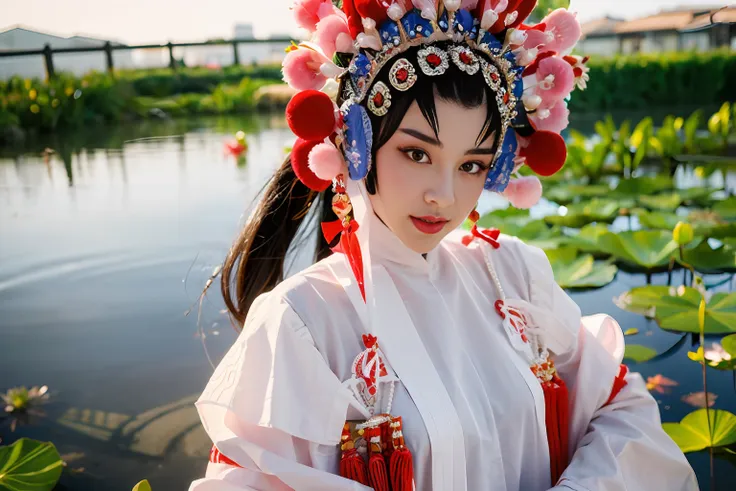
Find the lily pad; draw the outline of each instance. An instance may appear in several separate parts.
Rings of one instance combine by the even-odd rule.
[[[38,441],[26,438],[22,438],[11,445],[0,447],[0,490],[7,491],[23,491],[31,489],[38,491],[48,491],[52,490],[60,478],[63,463],[58,452],[52,443]]]
[[[736,196],[733,196],[717,202],[713,205],[712,210],[718,213],[722,217],[728,219],[732,219],[736,218]]]
[[[595,261],[592,255],[586,254],[578,256],[575,248],[569,247],[545,251],[552,267],[556,281],[563,288],[597,288],[602,287],[612,282],[616,275],[618,270],[616,266],[603,261]]]
[[[602,235],[609,232],[608,227],[602,224],[590,224],[581,228],[577,234],[565,236],[561,241],[563,245],[573,247],[584,252],[595,253],[599,251],[598,242],[598,238]]]
[[[604,196],[611,192],[610,186],[603,184],[590,184],[586,185],[574,184],[565,185],[564,183],[553,187],[545,191],[544,196],[547,199],[561,205],[567,205],[575,201],[580,198],[593,198],[599,196]]]
[[[611,255],[626,264],[648,270],[662,267],[668,265],[670,258],[678,249],[677,243],[673,241],[671,232],[663,230],[641,230],[637,231],[628,231],[616,233],[609,232],[600,236],[597,241],[600,250]]]
[[[679,207],[683,200],[681,196],[677,193],[664,193],[666,194],[644,195],[639,196],[639,203],[643,206],[650,209],[668,211],[674,211]]]
[[[668,176],[662,174],[657,176],[648,176],[629,179],[621,180],[615,189],[614,194],[618,196],[637,198],[641,196],[650,195],[663,191],[668,191],[674,188],[673,180]]]
[[[702,296],[696,289],[688,287],[680,288],[678,292],[666,286],[644,286],[632,289],[619,297],[616,303],[622,309],[655,318],[662,329],[673,331],[695,333],[700,333],[698,317],[700,303]],[[730,334],[736,332],[736,293],[727,294],[722,291],[713,295],[706,305],[704,330],[706,334]]]
[[[612,223],[619,214],[620,209],[625,204],[618,201],[593,199],[582,203],[573,204],[563,209],[564,215],[551,215],[543,218],[548,224],[572,228],[580,228],[592,222]]]
[[[627,344],[625,347],[624,358],[629,359],[637,363],[642,363],[650,360],[656,356],[657,354],[656,350],[642,345],[630,344],[632,345]]]
[[[637,208],[634,212],[642,226],[650,229],[663,230],[673,230],[677,223],[683,218],[673,213],[658,211],[648,211],[642,208]]]
[[[691,265],[697,270],[701,272],[731,272],[736,271],[736,249],[726,244],[714,249],[706,240],[696,247],[691,249],[684,249],[683,256],[684,263]],[[683,262],[678,255],[674,255],[679,264]]]
[[[704,409],[699,409],[687,415],[678,423],[662,423],[663,429],[677,444],[684,453],[699,451],[707,448],[725,446],[736,443],[736,415],[724,410]],[[711,431],[709,431],[709,418]]]
[[[482,216],[478,222],[478,227],[483,228],[497,228],[507,235],[516,235],[516,232],[533,220],[530,215],[528,210],[521,210],[510,207],[505,209],[495,210]]]

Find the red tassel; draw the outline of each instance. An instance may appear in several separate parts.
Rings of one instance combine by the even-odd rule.
[[[376,491],[390,491],[388,475],[380,441],[381,432],[380,428],[366,428],[364,436],[369,443],[370,455],[368,466],[368,485]]]
[[[390,460],[390,472],[392,491],[412,491],[414,487],[413,482],[414,471],[413,466],[413,458],[411,453],[405,445],[402,428],[402,423],[401,416],[393,419],[391,423],[393,448]]]
[[[350,431],[349,423],[345,423],[341,438],[341,445],[342,453],[339,467],[340,475],[345,478],[355,481],[367,486],[368,482],[366,466],[365,461],[355,448]]]
[[[358,239],[355,233],[359,227],[358,223],[354,220],[350,220],[349,224],[346,227],[340,219],[332,222],[322,222],[322,228],[323,234],[328,244],[331,244],[340,233],[340,239],[338,245],[332,248],[332,252],[345,254],[347,258],[355,277],[364,301],[365,301],[365,292],[363,268],[362,255]]]
[[[343,451],[340,463],[340,475],[345,478],[355,481],[367,486],[368,485],[368,481],[365,462],[355,448]]]
[[[557,374],[551,361],[542,366],[542,371],[552,372],[551,380],[542,383],[545,400],[546,417],[545,422],[548,440],[550,459],[551,483],[556,484],[569,463],[569,419],[568,390],[564,381]]]
[[[369,484],[367,484],[375,490],[373,491],[390,491],[384,456],[380,453],[376,453],[371,456],[369,463],[368,476]]]

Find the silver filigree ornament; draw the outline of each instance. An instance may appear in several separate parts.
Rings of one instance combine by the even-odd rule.
[[[416,71],[412,63],[405,58],[399,58],[392,66],[389,73],[389,81],[394,88],[400,91],[407,91],[416,83],[417,79]]]
[[[418,51],[418,63],[423,73],[429,76],[436,76],[444,74],[449,67],[448,54],[443,50],[435,46],[428,46]]]
[[[469,47],[461,46],[455,46],[450,49],[450,56],[452,60],[458,68],[469,75],[474,75],[480,70],[480,63],[478,58]]]
[[[377,116],[381,117],[387,114],[391,104],[391,95],[390,90],[386,84],[381,81],[377,81],[374,85],[370,92],[367,103],[368,109]]]

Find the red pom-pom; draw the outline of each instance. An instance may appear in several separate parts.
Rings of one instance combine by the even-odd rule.
[[[325,191],[331,185],[331,181],[319,179],[309,167],[309,154],[314,147],[322,142],[318,141],[309,141],[298,138],[293,146],[290,159],[292,167],[298,179],[310,189],[319,192]]]
[[[520,156],[526,157],[526,163],[537,175],[548,177],[558,172],[564,165],[567,155],[567,151],[565,142],[562,136],[556,133],[548,131],[537,131],[527,139],[530,141],[527,147],[521,149]]]
[[[355,0],[355,8],[362,18],[370,18],[374,20],[379,27],[388,17],[387,10],[389,6],[383,6],[383,4],[389,4],[392,2],[386,2],[382,0]]]
[[[512,23],[507,26],[509,28],[515,28],[521,24],[528,18],[537,5],[537,0],[523,0],[516,6],[515,10],[518,12],[518,16],[515,22]]]
[[[362,21],[358,12],[356,8],[356,0],[343,0],[343,4],[342,8],[348,20],[348,24],[350,32],[352,38],[355,39],[359,33],[363,32],[363,28]]]
[[[334,104],[328,95],[316,90],[306,90],[296,94],[290,101],[286,109],[286,118],[289,126],[295,135],[302,139],[307,140],[319,141],[323,140],[332,134],[336,124]]]

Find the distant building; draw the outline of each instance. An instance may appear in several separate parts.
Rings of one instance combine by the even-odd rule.
[[[60,48],[102,46],[107,42],[104,40],[82,36],[63,37],[41,32],[28,28],[17,26],[0,31],[0,50],[32,50],[43,49],[47,43],[53,48]],[[76,75],[82,75],[92,70],[104,71],[106,67],[106,61],[104,52],[92,52],[88,53],[75,53],[55,54],[53,58],[55,70],[59,72],[70,72]],[[41,55],[6,58],[0,57],[0,79],[7,79],[14,75],[25,77],[46,77],[44,60]],[[132,55],[129,50],[122,50],[113,52],[114,64],[116,68],[130,68],[134,66]],[[112,44],[120,46],[120,43],[112,42]]]
[[[605,55],[694,50],[705,51],[725,46],[734,46],[736,38],[736,7],[726,7],[721,9],[705,8],[681,8],[627,21],[608,17],[583,23],[583,37],[578,47],[579,51],[584,54]]]

